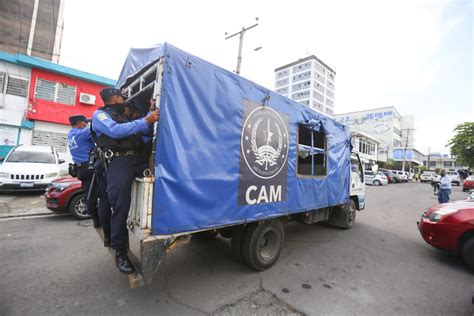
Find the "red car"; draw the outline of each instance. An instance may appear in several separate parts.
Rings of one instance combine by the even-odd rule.
[[[45,196],[46,198],[46,204],[47,208],[56,213],[63,213],[68,212],[77,219],[88,219],[91,217],[86,212],[86,206],[84,201],[85,195],[81,183],[77,178],[68,177],[64,177],[56,180],[49,184],[46,190]]]
[[[474,176],[470,176],[468,177],[467,177],[463,184],[463,191],[465,191],[474,190]]]
[[[421,219],[418,223],[418,227],[423,238],[426,242],[435,248],[457,254],[461,255],[468,265],[474,269],[474,196],[471,196],[471,199],[436,205],[424,212]]]

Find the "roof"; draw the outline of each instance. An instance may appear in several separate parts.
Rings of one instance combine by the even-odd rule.
[[[50,152],[52,151],[52,147],[51,146],[47,146],[29,145],[21,145],[17,147],[16,146],[15,151],[23,151],[40,152]]]
[[[330,67],[317,57],[314,55],[313,55],[308,56],[308,57],[300,59],[296,61],[283,66],[279,67],[275,69],[275,72],[294,66],[307,61],[310,60],[315,60],[325,67],[326,68],[335,75],[336,75],[336,72]]]
[[[401,118],[402,116],[396,109],[394,106],[385,106],[387,107],[372,108],[374,109],[361,110],[349,112],[334,114],[334,117],[338,117],[345,116],[351,114],[359,113],[364,112],[372,112],[378,110],[386,109],[390,109],[394,110],[399,117]]]
[[[38,68],[50,71],[55,73],[67,75],[87,81],[105,85],[110,86],[115,86],[116,81],[111,79],[75,69],[61,65],[53,63],[49,61],[42,59],[25,55],[26,54],[17,53],[16,55],[12,55],[4,52],[0,52],[0,61],[3,61],[14,64],[29,68]]]

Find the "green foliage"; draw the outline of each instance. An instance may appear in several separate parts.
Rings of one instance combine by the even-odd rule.
[[[451,154],[460,164],[469,166],[470,168],[474,168],[474,122],[466,122],[456,126],[454,130],[455,134],[451,140],[449,141],[448,146],[451,146]]]

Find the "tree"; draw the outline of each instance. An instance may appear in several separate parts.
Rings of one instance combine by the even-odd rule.
[[[454,130],[455,134],[451,140],[449,141],[448,146],[451,146],[450,152],[452,157],[456,159],[458,163],[469,166],[470,168],[474,168],[474,122],[466,122],[456,126]]]

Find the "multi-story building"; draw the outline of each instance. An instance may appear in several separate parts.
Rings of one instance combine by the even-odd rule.
[[[335,82],[336,72],[315,56],[310,56],[288,64],[275,69],[275,91],[289,98],[305,105],[312,109],[326,114],[332,116],[334,112]]]
[[[35,0],[29,1],[11,0],[0,1],[0,51],[12,54],[20,53],[45,59],[54,62],[58,61],[63,30],[63,22],[64,0]]]
[[[389,159],[393,159],[393,148],[402,148],[402,117],[394,107],[384,107],[368,110],[360,111],[338,114],[333,117],[338,121],[349,126],[353,132],[361,132],[379,140],[380,142],[378,156],[379,161],[386,161]]]
[[[456,161],[456,159],[451,157],[449,154],[433,153],[428,154],[430,155],[423,155],[423,165],[431,170],[440,169],[452,170],[465,169],[470,169],[466,166],[464,166]]]
[[[380,141],[373,137],[372,137],[365,133],[361,132],[353,132],[352,135],[352,140],[351,138],[353,148],[357,150],[361,161],[365,170],[370,170],[373,165],[379,161],[378,154],[379,145]]]
[[[12,147],[21,144],[56,146],[63,159],[69,159],[66,147],[66,136],[70,129],[68,117],[79,113],[90,117],[97,108],[103,105],[99,92],[103,87],[114,85],[116,81],[59,65],[45,60],[21,54],[12,55],[0,52],[0,157],[4,157]]]

